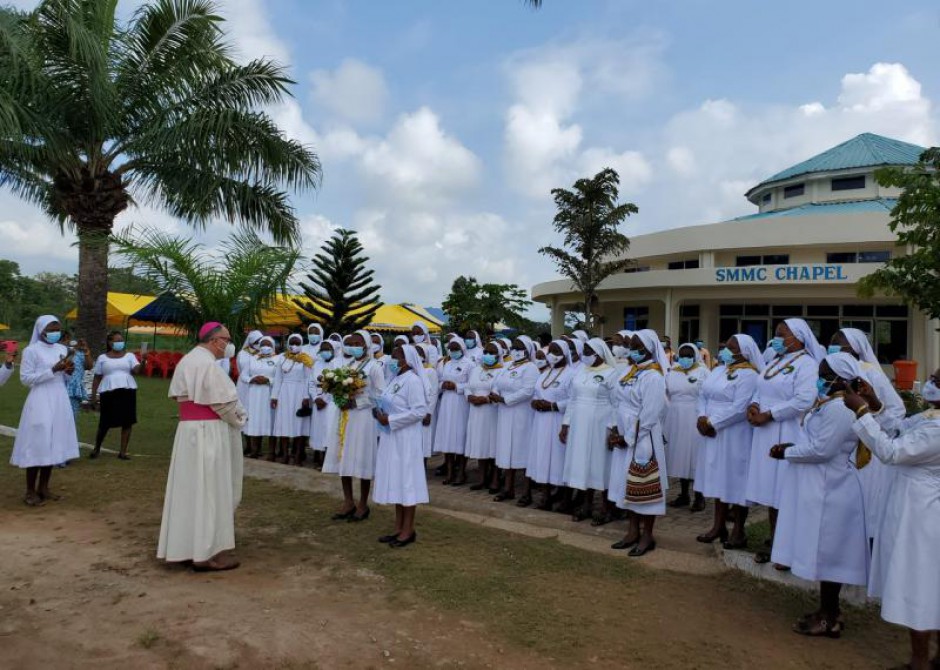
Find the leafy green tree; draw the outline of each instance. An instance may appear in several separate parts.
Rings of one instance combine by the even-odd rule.
[[[563,235],[563,247],[543,246],[538,251],[554,261],[560,273],[569,279],[583,297],[581,304],[585,315],[584,323],[589,331],[593,326],[592,304],[596,297],[596,289],[606,278],[631,267],[634,261],[623,257],[629,250],[630,240],[618,230],[626,217],[639,211],[634,203],[619,203],[619,175],[614,169],[606,168],[591,178],[583,178],[576,181],[572,190],[558,188],[551,190],[557,209],[553,223],[555,231]]]
[[[880,186],[901,188],[901,194],[891,213],[890,229],[898,236],[898,246],[912,248],[910,254],[895,256],[883,267],[862,279],[859,285],[859,294],[869,297],[878,292],[899,296],[907,303],[925,312],[933,319],[940,319],[940,147],[933,147],[923,152],[917,165],[903,168],[884,168],[876,172],[876,179]]]
[[[523,314],[531,304],[526,292],[516,284],[479,284],[474,277],[459,276],[454,281],[450,292],[442,305],[442,309],[447,313],[450,327],[462,332],[471,329],[486,333],[493,333],[496,323],[503,323],[512,328],[529,331],[532,324]]]
[[[226,325],[237,341],[246,331],[262,323],[263,312],[274,305],[278,296],[288,292],[289,280],[300,259],[300,252],[295,248],[265,244],[253,231],[242,229],[230,236],[217,254],[210,253],[204,246],[187,237],[176,237],[158,230],[149,229],[138,232],[130,230],[115,239],[114,245],[119,256],[146,279],[155,285],[168,306],[165,320],[185,327],[194,339],[202,323],[218,320]]]
[[[221,28],[223,22],[211,0],[150,0],[125,24],[116,19],[117,0],[43,0],[33,12],[23,13],[9,7],[0,8],[0,185],[41,208],[62,228],[77,233],[79,252],[79,332],[96,352],[104,348],[109,241],[115,218],[137,199],[163,209],[199,229],[217,217],[271,234],[277,244],[295,244],[299,236],[298,222],[285,190],[315,188],[321,172],[318,159],[310,149],[287,138],[261,108],[284,99],[292,82],[283,67],[263,58],[241,65],[234,60]]]
[[[320,252],[313,258],[312,271],[307,275],[308,283],[299,283],[305,297],[295,301],[299,309],[298,314],[306,325],[312,322],[319,323],[325,331],[344,334],[367,327],[373,320],[375,313],[381,305],[379,292],[382,287],[374,283],[374,270],[366,268],[369,258],[363,254],[363,248],[355,233],[349,230],[339,229],[322,247]]]

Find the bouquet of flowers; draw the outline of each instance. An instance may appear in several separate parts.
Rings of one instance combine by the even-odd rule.
[[[319,387],[323,392],[331,395],[335,404],[341,409],[345,409],[351,399],[355,398],[367,385],[363,374],[354,368],[346,367],[325,370],[318,380]]]

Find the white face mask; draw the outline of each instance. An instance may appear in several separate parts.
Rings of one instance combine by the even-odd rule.
[[[563,356],[551,353],[546,353],[546,359],[551,366],[554,367],[558,365],[564,358]]]
[[[921,394],[924,400],[928,402],[940,402],[940,389],[932,380],[928,380],[922,387]]]
[[[420,334],[422,335],[415,335],[414,334],[413,339],[415,343],[424,343],[426,339],[426,335]]]
[[[517,362],[522,360],[526,358],[527,352],[514,349],[511,352],[511,357],[513,361]]]
[[[226,346],[224,351],[223,358],[230,359],[234,357],[236,353],[236,349],[233,343],[229,342]]]
[[[300,353],[302,349],[301,345],[294,344],[290,344],[289,349],[291,353],[296,354]]]
[[[627,358],[629,353],[629,349],[621,345],[614,345],[612,348],[612,352],[615,357],[623,359]]]
[[[548,366],[548,362],[546,359],[536,358],[535,361],[536,365],[540,370],[544,369]]]
[[[380,353],[382,350],[382,345],[375,343],[373,343],[371,351],[374,354]]]
[[[268,345],[260,346],[260,352],[262,355],[269,356],[274,353],[274,348]]]

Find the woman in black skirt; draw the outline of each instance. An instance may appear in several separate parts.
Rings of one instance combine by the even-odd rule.
[[[137,422],[136,409],[137,384],[133,377],[140,372],[143,363],[132,353],[125,351],[125,341],[120,331],[113,331],[106,337],[107,352],[99,356],[93,369],[94,375],[92,391],[92,404],[100,409],[99,422],[94,449],[89,457],[93,459],[99,456],[102,443],[110,428],[121,428],[121,444],[118,458],[122,460],[130,460],[127,451],[133,425]]]

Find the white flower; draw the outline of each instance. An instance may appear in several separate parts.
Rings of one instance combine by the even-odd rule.
[[[333,372],[329,371],[325,371],[324,373],[324,377],[328,379],[332,379],[334,376]]]
[[[351,386],[353,382],[353,380],[349,378],[345,379],[342,382],[344,386]]]

